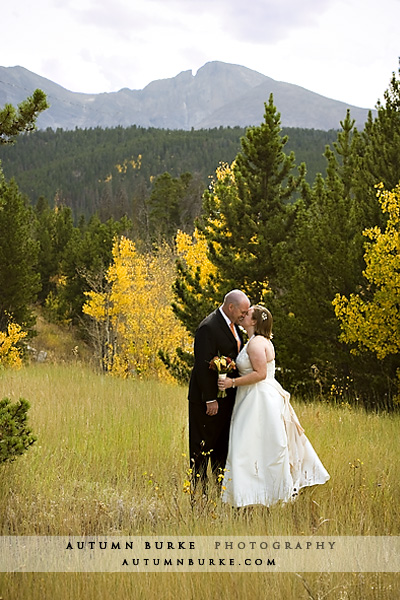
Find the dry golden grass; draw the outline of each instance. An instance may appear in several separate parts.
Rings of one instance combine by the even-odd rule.
[[[83,360],[87,363],[91,362],[95,365],[95,361],[89,347],[85,344],[72,327],[66,325],[49,322],[46,318],[44,310],[38,307],[35,310],[36,322],[35,329],[36,333],[35,337],[31,340],[30,345],[35,351],[28,354],[28,358],[35,359],[41,352],[46,354],[46,362],[55,364],[74,363],[78,360]]]
[[[368,573],[364,574],[327,574],[307,573],[300,576],[290,573],[275,574],[213,573],[204,574],[196,573],[167,573],[163,574],[151,573],[130,574],[80,573],[38,574],[5,574],[0,579],[1,597],[5,600],[84,600],[88,599],[105,600],[112,598],[120,600],[138,600],[147,599],[174,600],[264,600],[397,600],[400,596],[400,587],[397,575]]]
[[[400,473],[397,438],[399,415],[371,414],[344,405],[336,407],[322,402],[294,404],[298,415],[311,441],[332,477],[326,485],[304,490],[295,503],[266,509],[261,507],[245,513],[223,506],[215,490],[208,502],[192,502],[183,490],[187,467],[187,411],[186,390],[178,386],[154,382],[120,380],[95,373],[83,365],[73,364],[68,366],[34,365],[15,372],[3,372],[0,381],[0,397],[25,398],[31,403],[30,424],[39,441],[15,463],[1,467],[0,516],[1,535],[238,535],[400,535]],[[121,598],[237,598],[394,599],[400,597],[397,574],[245,574],[241,573],[177,574],[22,574],[3,574],[0,578],[0,596],[5,600],[51,598],[107,598],[111,595]]]

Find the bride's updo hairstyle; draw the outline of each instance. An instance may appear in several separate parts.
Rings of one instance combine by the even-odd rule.
[[[255,335],[261,335],[268,339],[272,339],[272,331],[273,319],[271,314],[269,310],[264,307],[259,305],[255,305],[252,315],[252,318],[255,322]]]

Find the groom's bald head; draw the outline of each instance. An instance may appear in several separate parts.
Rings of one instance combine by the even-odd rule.
[[[242,291],[238,289],[234,289],[227,293],[224,298],[224,301],[223,305],[227,305],[232,303],[237,304],[244,301],[248,300],[247,296]]]
[[[240,323],[246,314],[250,307],[250,302],[247,296],[241,290],[235,289],[227,293],[225,297],[223,302],[222,309],[229,318],[233,323]]]

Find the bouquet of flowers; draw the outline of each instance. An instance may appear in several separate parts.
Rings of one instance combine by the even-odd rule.
[[[224,379],[228,373],[232,371],[236,368],[236,364],[234,360],[229,357],[225,356],[216,356],[209,362],[209,368],[217,372],[219,379]],[[227,396],[226,390],[219,390],[217,396],[218,398],[222,398]]]

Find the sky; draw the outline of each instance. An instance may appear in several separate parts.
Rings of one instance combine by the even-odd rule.
[[[195,75],[198,69],[209,61],[220,61],[244,66],[277,80],[295,84],[333,99],[364,108],[373,108],[388,87],[393,71],[398,72],[400,49],[400,0],[36,0],[20,0],[8,4],[1,17],[0,66],[9,67],[18,65],[49,79],[74,92],[96,93],[117,91],[122,88],[143,89],[150,81],[173,77],[188,69]]]

